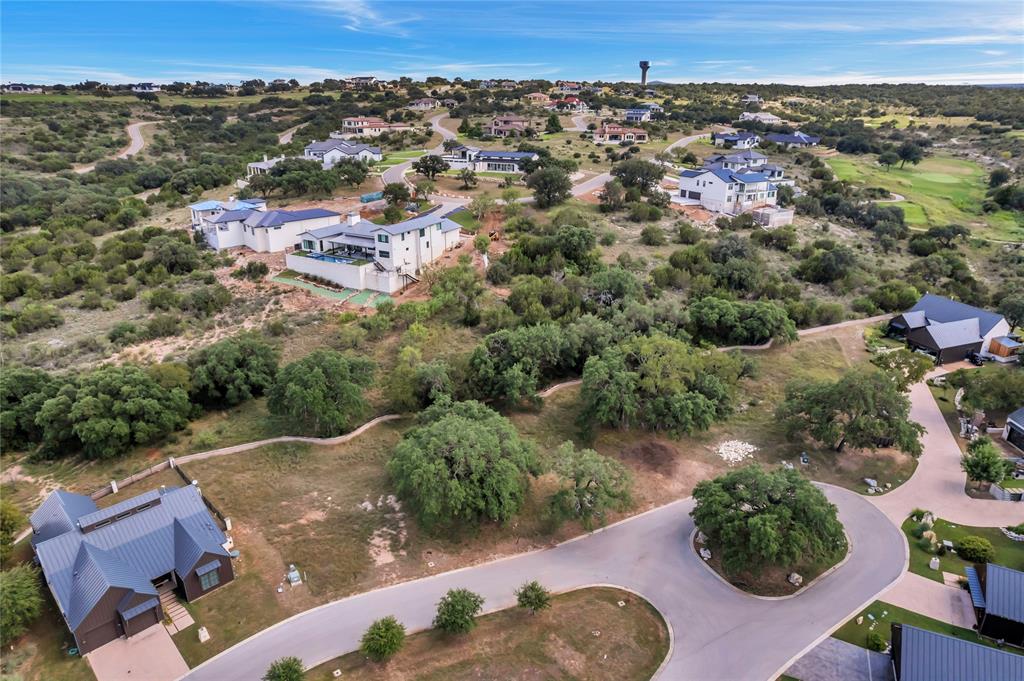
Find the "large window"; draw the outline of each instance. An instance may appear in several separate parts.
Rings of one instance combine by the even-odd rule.
[[[205,591],[215,587],[220,584],[219,571],[215,569],[200,576],[200,582],[201,588]]]
[[[377,237],[377,241],[381,243],[389,243],[389,236],[386,234],[378,234]]]
[[[380,258],[390,258],[390,254],[389,251],[384,251],[378,250],[377,253],[377,257]]]

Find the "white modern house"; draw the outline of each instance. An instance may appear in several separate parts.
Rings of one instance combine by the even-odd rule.
[[[631,108],[626,111],[624,119],[626,123],[634,123],[632,124],[647,122],[651,121],[652,114],[651,110],[646,108]]]
[[[202,233],[207,245],[216,250],[244,246],[256,252],[279,252],[297,248],[300,241],[299,235],[308,231],[339,224],[341,217],[340,213],[318,208],[299,210],[266,210],[265,204],[258,210],[243,208],[224,211],[212,217],[204,219],[193,230]]]
[[[453,169],[463,169],[467,168],[477,172],[523,173],[523,163],[529,160],[535,161],[539,160],[539,155],[534,152],[523,152],[499,150],[485,150],[470,146],[460,145],[441,156]]]
[[[354,137],[375,137],[385,132],[411,130],[412,126],[405,123],[389,123],[378,117],[373,116],[346,117],[342,121],[342,129],[330,133],[330,139],[348,139]]]
[[[765,112],[741,112],[739,120],[742,121],[754,121],[769,125],[779,124],[783,122],[783,119],[773,114]]]
[[[744,150],[739,152],[728,154],[716,154],[711,156],[706,159],[704,165],[707,167],[719,167],[728,170],[738,170],[746,168],[755,170],[767,164],[768,157],[756,151],[750,150]]]
[[[0,88],[5,93],[9,93],[13,94],[17,93],[22,94],[42,94],[43,90],[42,86],[22,83],[7,83]]]
[[[382,160],[383,156],[380,148],[364,144],[355,144],[339,139],[331,139],[323,141],[314,140],[304,148],[303,159],[320,161],[325,169],[330,169],[339,162],[346,161],[378,162]]]
[[[156,93],[162,91],[160,86],[150,82],[145,82],[143,83],[137,83],[131,87],[132,92],[139,93]]]
[[[367,289],[390,294],[418,281],[424,268],[461,242],[460,226],[437,212],[424,214],[393,225],[379,225],[361,218],[358,212],[352,212],[344,222],[305,231],[297,236],[301,241],[301,250],[286,254],[286,264],[289,269],[325,280],[344,288],[360,290]]]
[[[759,145],[761,141],[761,137],[755,133],[743,131],[732,133],[713,133],[713,138],[715,146],[720,146],[738,149],[751,149]]]
[[[760,105],[764,101],[758,94],[748,93],[743,96],[740,100],[742,104],[755,104]]]
[[[441,102],[433,98],[423,98],[412,101],[406,108],[413,110],[423,111],[435,109],[441,106]]]
[[[777,186],[763,174],[755,171],[743,172],[734,171],[723,168],[704,167],[699,169],[685,170],[681,173],[679,183],[680,195],[684,203],[700,206],[711,211],[734,215],[749,211],[761,206],[777,204]]]
[[[765,140],[790,148],[802,148],[817,145],[820,141],[820,137],[809,135],[798,130],[792,134],[778,133],[769,133],[765,135]]]
[[[276,164],[286,159],[285,155],[270,158],[264,153],[262,161],[251,162],[247,164],[247,179],[251,179],[254,175],[266,174],[270,172]]]
[[[266,211],[266,200],[259,198],[252,198],[241,200],[231,196],[228,201],[208,200],[189,205],[191,216],[191,227],[196,228],[205,221],[216,217],[224,212],[238,210]]]

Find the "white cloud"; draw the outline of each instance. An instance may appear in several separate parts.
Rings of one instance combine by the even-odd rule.
[[[1008,54],[1005,50],[981,50],[980,53],[985,55],[992,56],[1000,56]]]
[[[1003,34],[977,34],[975,35],[955,35],[886,42],[882,44],[897,45],[971,45],[994,44],[1019,44],[1022,40],[1021,35]]]
[[[883,75],[864,72],[845,72],[825,75],[789,74],[768,75],[752,77],[715,79],[719,82],[761,84],[781,84],[807,86],[855,84],[888,84],[921,83],[936,85],[987,84],[1021,83],[1022,73],[998,72],[980,73],[974,72],[938,74],[889,74]],[[662,81],[679,83],[696,82],[706,82],[706,79],[682,75],[674,77],[661,77]]]
[[[390,35],[405,37],[410,34],[404,25],[420,20],[421,16],[414,14],[399,16],[385,16],[366,0],[313,0],[300,2],[287,2],[281,4],[290,8],[298,7],[316,13],[340,19],[344,28],[350,31],[369,34]]]

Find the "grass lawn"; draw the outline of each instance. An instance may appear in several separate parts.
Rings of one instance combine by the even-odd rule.
[[[468,210],[462,210],[450,215],[449,218],[463,227],[468,232],[474,232],[478,231],[481,225],[480,221]]]
[[[967,536],[979,536],[989,540],[995,549],[995,557],[994,562],[1013,569],[1024,570],[1024,543],[1015,542],[1006,537],[999,528],[974,527],[958,525],[943,519],[937,519],[932,529],[936,533],[937,541],[948,540],[955,544]],[[909,518],[901,525],[909,545],[909,571],[939,582],[943,581],[942,572],[947,572],[961,576],[965,575],[964,568],[972,564],[950,552],[939,557],[940,565],[939,570],[931,570],[928,565],[934,553],[920,548],[917,544],[918,540],[911,533],[919,524]]]
[[[983,169],[975,163],[939,154],[925,158],[919,165],[887,170],[878,164],[874,155],[840,155],[826,159],[837,178],[870,187],[880,187],[905,197],[906,201],[889,204],[903,208],[908,225],[918,228],[955,223],[968,226],[976,236],[1005,240],[1024,241],[1024,226],[1008,210],[987,214],[981,212],[981,204],[985,197],[986,175]]]
[[[659,613],[646,601],[628,592],[603,587],[576,591],[554,597],[551,608],[533,616],[517,607],[480,617],[476,629],[464,636],[451,636],[432,631],[417,633],[408,638],[402,651],[386,664],[373,663],[357,652],[335,659],[309,671],[305,677],[311,681],[332,681],[332,670],[341,669],[342,679],[357,678],[366,681],[390,679],[416,679],[420,681],[495,679],[547,679],[601,681],[638,681],[650,679],[668,652],[668,630]]]
[[[915,126],[933,126],[944,125],[952,127],[964,127],[978,121],[970,116],[931,116],[925,117],[902,113],[893,113],[871,118],[863,118],[866,127],[879,127],[885,123],[894,122],[897,129],[906,128],[912,121]]]
[[[868,615],[875,617],[875,631],[884,637],[887,642],[891,640],[891,623],[906,624],[927,630],[951,636],[990,647],[996,647],[993,643],[979,636],[972,630],[959,627],[915,613],[881,601],[876,601],[857,615],[864,618],[861,625],[856,624],[856,616],[833,632],[832,636],[843,641],[865,648],[867,636],[872,622]],[[1017,649],[1008,646],[1001,649],[1016,654],[1023,654]]]

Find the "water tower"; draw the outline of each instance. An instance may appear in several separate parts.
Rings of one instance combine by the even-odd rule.
[[[640,61],[639,64],[641,71],[641,86],[646,88],[647,82],[647,74],[650,67],[650,61]]]

